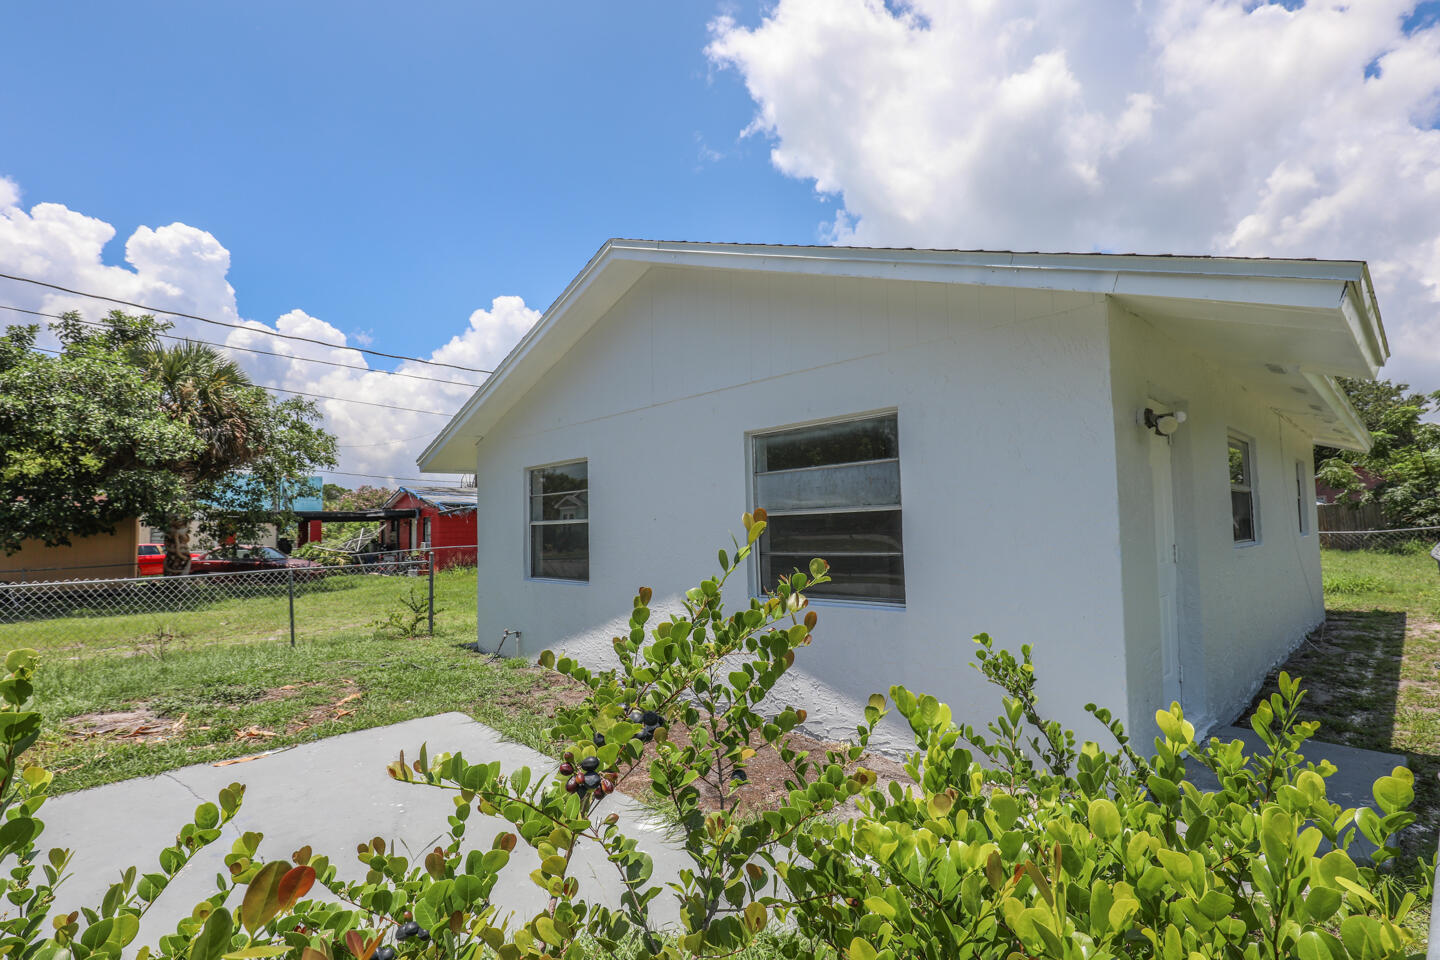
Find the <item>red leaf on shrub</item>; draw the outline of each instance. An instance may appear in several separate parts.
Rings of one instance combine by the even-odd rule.
[[[312,888],[316,878],[316,872],[312,867],[302,865],[294,868],[285,873],[281,879],[278,889],[279,898],[282,910],[289,910]]]

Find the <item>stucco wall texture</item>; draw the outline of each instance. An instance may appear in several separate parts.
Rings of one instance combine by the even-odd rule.
[[[1183,704],[1198,730],[1229,721],[1248,704],[1268,671],[1283,660],[1324,617],[1318,537],[1301,533],[1297,503],[1305,505],[1307,531],[1315,531],[1312,440],[1215,365],[1188,352],[1144,319],[1117,306],[1110,309],[1117,485],[1120,495],[1121,537],[1125,543],[1124,586],[1130,715],[1148,719],[1162,704],[1159,647],[1149,641],[1159,631],[1154,554],[1145,547],[1154,541],[1147,434],[1136,427],[1136,413],[1149,397],[1187,412],[1188,420],[1171,439],[1174,477]],[[1232,434],[1252,443],[1258,542],[1236,545],[1231,531],[1227,441]]]
[[[898,413],[907,601],[903,607],[813,600],[820,624],[777,699],[808,708],[810,731],[829,738],[850,735],[868,696],[898,683],[948,701],[962,721],[982,723],[999,712],[998,698],[971,667],[974,633],[989,632],[1002,647],[1033,645],[1043,705],[1089,737],[1097,734],[1082,705],[1098,701],[1146,737],[1159,690],[1151,691],[1153,619],[1154,548],[1143,432],[1133,422],[1151,377],[1191,400],[1190,439],[1177,441],[1177,496],[1202,550],[1183,595],[1205,637],[1234,627],[1237,635],[1191,654],[1212,671],[1204,702],[1218,714],[1303,632],[1295,612],[1313,613],[1296,566],[1318,586],[1318,552],[1277,536],[1242,556],[1232,546],[1224,459],[1226,423],[1256,435],[1265,476],[1279,435],[1289,456],[1305,447],[1197,360],[1168,354],[1134,318],[1115,312],[1104,296],[975,286],[653,267],[478,444],[479,639],[491,649],[506,628],[523,630],[525,656],[549,647],[603,667],[613,661],[609,639],[624,627],[636,587],[652,586],[658,613],[678,608],[683,591],[716,571],[715,551],[741,530],[740,514],[752,506],[749,433],[884,410]],[[534,581],[527,576],[526,468],[580,458],[589,460],[590,581]],[[908,727],[890,721],[875,744],[896,751],[910,742]],[[736,605],[759,587],[731,580]],[[1287,598],[1256,603],[1268,585]],[[1224,409],[1201,414],[1201,407],[1224,399]],[[1202,647],[1198,631],[1183,642]]]

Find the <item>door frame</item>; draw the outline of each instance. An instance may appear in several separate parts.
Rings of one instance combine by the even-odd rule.
[[[1151,432],[1148,438],[1147,462],[1150,473],[1157,613],[1158,639],[1160,654],[1161,707],[1166,708],[1173,702],[1184,704],[1183,659],[1181,655],[1180,579],[1174,469],[1174,446],[1171,438],[1159,436]],[[1171,406],[1151,399],[1146,402],[1152,409],[1163,410]]]

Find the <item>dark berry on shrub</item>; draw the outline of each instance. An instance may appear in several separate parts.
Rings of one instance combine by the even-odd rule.
[[[428,930],[421,928],[416,935],[419,940],[423,942],[431,940],[431,936]]]
[[[596,747],[601,747],[605,745],[606,741],[604,735],[600,733],[596,733],[593,738],[593,742]]]
[[[645,711],[642,716],[642,722],[646,725],[652,727],[656,727],[663,725],[664,721],[663,717],[655,711]]]
[[[573,753],[566,751],[563,755],[562,759],[566,762],[573,762],[574,758]]]
[[[616,788],[615,781],[607,779],[602,782],[601,787],[602,791],[606,794],[613,792]]]
[[[397,927],[395,935],[395,939],[402,942],[409,939],[419,933],[421,929],[420,925],[412,920],[408,920]]]
[[[392,947],[386,945],[377,949],[373,955],[373,960],[395,960],[398,952]]]
[[[595,789],[603,782],[603,778],[597,773],[591,773],[585,774],[584,781],[584,786],[588,789]]]
[[[578,787],[574,778],[570,778],[565,781],[565,790],[570,793],[574,793]]]
[[[744,782],[748,780],[748,775],[746,771],[743,767],[738,767],[732,771],[731,778],[733,781]]]
[[[573,765],[569,763],[562,763],[559,768],[559,774],[567,776],[573,774],[574,770]]]
[[[640,724],[644,723],[644,714],[638,710],[630,711],[628,718],[631,723]]]
[[[599,758],[593,755],[583,758],[580,762],[580,768],[587,773],[595,772],[599,766]]]

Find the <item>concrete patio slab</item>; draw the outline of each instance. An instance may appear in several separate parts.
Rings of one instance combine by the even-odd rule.
[[[268,859],[286,858],[304,844],[330,857],[342,877],[359,879],[365,872],[355,857],[356,846],[378,835],[394,847],[418,857],[444,839],[455,793],[391,780],[384,768],[403,749],[411,759],[426,742],[432,754],[462,751],[471,762],[499,761],[506,771],[523,766],[546,770],[554,761],[530,748],[504,740],[492,729],[460,713],[448,713],[321,740],[231,766],[200,765],[57,797],[46,804],[41,815],[47,826],[43,845],[73,848],[72,876],[57,896],[57,911],[96,903],[124,867],[134,864],[143,872],[157,869],[155,857],[202,801],[213,801],[221,788],[235,781],[246,785],[245,803],[223,837],[200,854],[164,893],[144,921],[134,946],[155,942],[216,888],[216,876],[224,870],[223,858],[242,831],[263,832],[260,853]],[[654,861],[656,881],[673,880],[689,861],[641,804],[618,793],[604,801],[621,819],[622,827]],[[525,918],[542,909],[548,898],[528,877],[539,861],[522,842],[497,885],[493,901]],[[618,908],[621,888],[616,870],[592,845],[576,853],[574,871],[591,897]],[[471,814],[467,832],[467,843],[487,850],[495,834],[509,827],[503,820]],[[668,897],[654,900],[655,920],[666,925],[677,919]]]
[[[1394,767],[1406,765],[1405,756],[1311,740],[1301,749],[1306,759],[1312,762],[1328,760],[1337,768],[1337,772],[1326,780],[1326,797],[1343,808],[1375,806],[1372,788],[1376,780],[1391,773]],[[1259,735],[1248,725],[1242,726],[1223,726],[1212,729],[1208,736],[1227,742],[1237,739],[1244,741],[1247,754],[1268,751]],[[1218,781],[1210,772],[1192,763],[1187,771],[1192,782],[1201,790],[1218,790]],[[1366,857],[1374,852],[1375,846],[1358,833],[1350,849],[1353,854]]]

